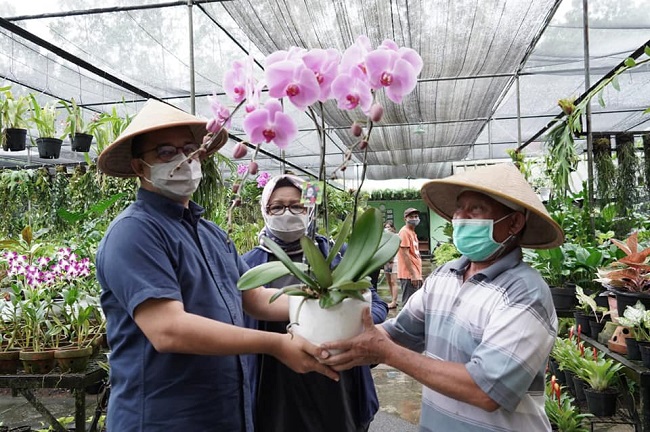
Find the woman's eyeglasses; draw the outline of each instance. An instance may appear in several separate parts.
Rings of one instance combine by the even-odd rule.
[[[287,209],[290,213],[296,215],[304,214],[306,212],[306,208],[303,204],[297,203],[286,206],[281,204],[273,204],[269,205],[266,209],[268,214],[273,215],[280,215],[284,214]]]
[[[192,153],[199,149],[199,145],[194,143],[190,144],[187,144],[181,147],[177,147],[172,145],[163,145],[147,151],[141,153],[140,156],[141,156],[147,153],[155,151],[159,159],[165,162],[171,161],[179,152],[183,152],[184,155],[187,156]]]

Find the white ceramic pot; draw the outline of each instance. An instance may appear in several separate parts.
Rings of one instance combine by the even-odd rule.
[[[298,323],[292,326],[292,331],[316,345],[327,342],[351,338],[363,332],[362,315],[363,309],[371,306],[372,298],[371,291],[367,290],[364,294],[364,301],[348,298],[337,305],[327,309],[321,309],[318,300],[312,299],[307,299],[298,312],[299,307],[305,297],[289,296],[289,308],[291,323]]]

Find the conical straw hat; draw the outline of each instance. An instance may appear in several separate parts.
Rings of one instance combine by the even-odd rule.
[[[457,196],[466,190],[470,190],[485,194],[508,206],[526,208],[528,216],[520,244],[523,248],[546,249],[556,247],[562,244],[565,239],[561,228],[550,216],[545,207],[518,169],[513,164],[498,164],[469,170],[441,179],[437,179],[426,183],[422,186],[421,193],[423,199],[431,209],[447,220],[451,220],[456,207]]]
[[[98,168],[107,175],[118,177],[135,177],[136,175],[131,166],[132,153],[131,149],[133,137],[145,133],[167,128],[181,126],[189,126],[197,144],[201,144],[207,132],[206,128],[207,120],[201,119],[162,102],[150,99],[116,140],[102,151],[98,159]],[[210,149],[215,151],[221,148],[227,142],[228,134],[226,130],[222,129]]]

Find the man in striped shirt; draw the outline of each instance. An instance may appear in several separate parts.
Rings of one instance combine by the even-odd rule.
[[[550,431],[551,427],[544,411],[544,375],[547,359],[555,339],[557,320],[549,288],[537,271],[522,262],[522,248],[554,248],[563,242],[563,231],[549,216],[544,206],[517,169],[511,165],[496,165],[477,169],[430,182],[423,186],[422,194],[429,207],[453,223],[454,243],[463,256],[435,270],[408,302],[396,318],[378,326],[373,326],[368,313],[364,318],[365,333],[350,340],[324,344],[320,355],[323,362],[340,371],[359,364],[385,363],[408,374],[423,384],[420,431]],[[339,355],[329,355],[328,349],[346,350]]]

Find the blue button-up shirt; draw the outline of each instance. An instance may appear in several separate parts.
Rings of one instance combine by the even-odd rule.
[[[139,189],[137,200],[113,221],[98,248],[96,264],[98,279],[102,287],[101,303],[107,319],[107,335],[111,350],[110,363],[111,394],[108,409],[107,425],[109,431],[128,431],[187,430],[252,431],[250,395],[247,369],[243,356],[215,356],[158,353],[133,320],[135,308],[148,299],[170,299],[182,302],[187,312],[238,326],[243,326],[242,298],[236,287],[237,279],[248,269],[223,231],[214,224],[201,218],[204,209],[191,201],[188,208],[157,194]]]

